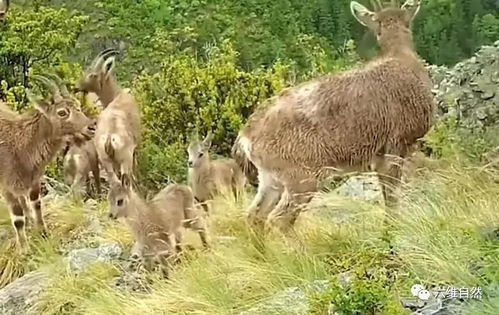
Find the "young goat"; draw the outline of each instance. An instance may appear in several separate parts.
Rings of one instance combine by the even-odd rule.
[[[188,179],[196,200],[200,203],[208,214],[208,207],[206,202],[212,199],[217,194],[222,193],[226,193],[231,189],[236,201],[243,191],[246,183],[246,179],[238,164],[232,159],[225,159],[211,160],[209,154],[209,150],[211,146],[212,134],[210,130],[203,141],[199,141],[197,137],[188,145]]]
[[[108,195],[110,206],[109,216],[113,219],[124,218],[135,238],[135,243],[132,254],[141,258],[146,268],[150,271],[153,261],[159,262],[162,266],[162,270],[166,273],[167,262],[173,255],[179,253],[182,249],[181,245],[184,228],[189,228],[198,232],[204,247],[208,249],[207,230],[203,212],[198,210],[195,206],[191,189],[187,185],[173,184],[169,185],[158,193],[152,200],[146,202],[134,191],[129,182],[127,176],[123,176],[123,183],[113,182]]]
[[[75,89],[85,93],[91,92],[96,93],[104,109],[100,114],[97,125],[96,135],[94,140],[100,162],[105,170],[109,181],[119,181],[122,174],[127,174],[129,177],[134,178],[133,174],[136,156],[136,151],[141,142],[140,127],[140,116],[138,104],[133,96],[128,89],[121,89],[116,80],[112,71],[115,65],[115,59],[113,55],[116,51],[108,49],[100,53],[93,62],[82,79],[77,82]]]
[[[420,8],[420,0],[407,0],[400,8],[393,5],[373,12],[354,0],[350,5],[353,16],[375,34],[380,47],[380,56],[360,68],[324,76],[284,91],[277,97],[270,100],[252,114],[238,136],[233,151],[244,170],[251,170],[250,163],[258,170],[258,192],[248,210],[249,222],[263,228],[266,222],[278,227],[284,232],[292,228],[302,208],[306,206],[321,185],[322,180],[333,174],[365,170],[372,164],[379,175],[387,210],[387,218],[392,215],[398,199],[396,195],[401,175],[401,160],[409,154],[411,145],[426,134],[433,124],[435,107],[429,74],[415,52],[410,25]]]
[[[68,136],[89,139],[93,136],[95,129],[95,123],[81,112],[77,103],[67,92],[66,87],[58,87],[56,83],[44,77],[34,76],[33,78],[48,86],[52,93],[51,97],[44,100],[38,100],[33,103],[37,110],[20,115],[4,109],[0,111],[0,190],[9,206],[12,224],[15,228],[18,248],[25,252],[28,248],[25,231],[25,225],[27,216],[30,212],[26,202],[28,197],[34,209],[36,224],[44,236],[47,232],[43,218],[40,197],[40,181],[46,165],[56,156],[63,144],[63,139]]]
[[[92,172],[95,184],[95,187],[97,195],[101,195],[100,174],[99,163],[94,141],[77,142],[73,141],[68,143],[69,148],[64,156],[63,166],[65,183],[71,186],[72,191],[79,196],[84,184],[87,186],[87,193],[90,194],[89,173]]]

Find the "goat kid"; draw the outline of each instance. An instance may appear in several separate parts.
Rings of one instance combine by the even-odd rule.
[[[222,159],[212,160],[209,155],[209,150],[212,143],[212,134],[210,130],[204,140],[200,142],[197,136],[192,140],[188,147],[188,179],[189,185],[192,189],[195,199],[200,203],[208,214],[208,207],[207,202],[212,199],[218,194],[224,194],[231,191],[237,201],[244,190],[246,182],[245,176],[238,164],[232,159]]]
[[[100,173],[98,157],[94,142],[92,141],[79,142],[75,141],[68,141],[68,149],[64,156],[63,168],[64,170],[64,180],[66,184],[71,186],[71,190],[76,196],[80,196],[84,183],[87,188],[87,194],[91,195],[89,179],[89,173],[92,172],[95,185],[96,194],[100,196],[101,192]]]
[[[132,252],[132,258],[140,257],[147,270],[151,270],[153,262],[159,263],[163,272],[167,276],[167,269],[171,259],[182,251],[183,228],[189,228],[198,232],[204,247],[209,249],[206,224],[203,213],[195,207],[191,189],[187,185],[173,184],[169,185],[159,192],[149,202],[145,201],[133,190],[127,176],[123,176],[123,183],[114,182],[111,186],[108,196],[110,207],[110,218],[115,219],[124,218],[135,238],[135,242]]]

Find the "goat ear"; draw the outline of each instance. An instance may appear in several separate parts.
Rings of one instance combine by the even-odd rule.
[[[369,27],[374,21],[375,13],[371,11],[361,4],[355,1],[351,1],[350,6],[351,12],[352,14],[360,24],[364,25]]]
[[[104,62],[102,66],[102,71],[105,75],[105,78],[108,78],[112,71],[115,65],[115,57],[113,56],[108,58],[104,61]]]
[[[207,134],[204,140],[203,141],[203,145],[207,148],[211,147],[213,135],[210,129]]]
[[[34,107],[42,114],[47,117],[48,117],[48,115],[49,105],[44,101],[34,102]]]
[[[420,9],[421,4],[421,0],[407,0],[401,7],[401,8],[405,13],[407,22],[410,23],[418,13]]]

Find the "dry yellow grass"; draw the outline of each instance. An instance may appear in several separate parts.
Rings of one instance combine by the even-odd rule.
[[[215,247],[209,252],[202,252],[197,235],[188,231],[187,243],[193,244],[196,249],[183,263],[175,267],[171,279],[167,281],[154,274],[150,275],[152,288],[149,294],[130,293],[117,290],[111,283],[111,278],[121,271],[116,266],[100,263],[85,273],[74,274],[57,267],[59,256],[57,249],[69,238],[78,240],[78,234],[83,236],[90,217],[99,218],[104,229],[103,234],[93,241],[116,240],[128,251],[133,241],[124,224],[107,220],[105,203],[100,204],[94,212],[89,213],[63,199],[51,203],[47,214],[54,235],[49,241],[33,240],[39,247],[29,257],[21,259],[11,253],[9,245],[2,246],[0,266],[4,271],[1,280],[7,282],[26,271],[45,265],[55,265],[51,287],[44,292],[35,308],[42,314],[233,314],[256,305],[271,295],[284,289],[318,279],[330,279],[334,274],[367,266],[390,270],[398,275],[392,287],[384,292],[394,306],[401,297],[410,295],[410,286],[418,281],[426,285],[481,286],[484,292],[482,301],[466,306],[475,314],[492,314],[499,306],[497,298],[487,298],[487,286],[499,280],[499,241],[485,239],[482,231],[499,226],[499,186],[495,172],[478,173],[476,169],[455,166],[430,173],[411,181],[404,192],[400,208],[401,216],[395,223],[391,234],[398,256],[389,258],[382,225],[384,210],[380,205],[353,200],[331,193],[320,195],[313,203],[315,207],[298,220],[297,234],[294,238],[269,237],[266,242],[266,251],[263,255],[252,244],[249,230],[245,222],[244,203],[235,204],[228,198],[219,198],[210,217],[210,235]],[[348,213],[348,219],[338,220],[335,212]],[[385,314],[397,314],[402,309],[391,307]]]

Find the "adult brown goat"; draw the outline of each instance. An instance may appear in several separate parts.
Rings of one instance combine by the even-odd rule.
[[[47,232],[42,213],[40,195],[40,181],[45,167],[58,153],[67,137],[74,137],[78,139],[90,139],[95,131],[95,122],[83,114],[80,110],[77,102],[70,96],[65,87],[59,86],[48,78],[40,76],[32,77],[45,85],[51,90],[52,94],[48,99],[33,101],[37,110],[20,115],[0,106],[0,191],[9,205],[11,220],[16,232],[18,248],[26,252],[28,248],[25,232],[26,217],[30,212],[27,202],[27,197],[31,201],[34,211],[36,224],[45,236]]]
[[[400,181],[402,159],[411,153],[412,145],[429,131],[434,122],[435,106],[431,88],[431,79],[415,51],[411,31],[411,22],[420,9],[420,0],[408,0],[400,7],[392,5],[372,11],[353,0],[350,5],[353,16],[375,34],[380,47],[380,55],[362,67],[339,73],[329,74],[286,90],[253,113],[240,131],[233,149],[233,155],[249,178],[258,170],[258,191],[248,210],[248,220],[260,228],[267,222],[285,232],[292,228],[300,212],[309,202],[321,185],[321,181],[333,174],[344,174],[351,171],[365,171],[373,166],[380,178],[388,216],[393,215],[398,199],[396,194]]]
[[[139,107],[134,97],[128,89],[121,89],[113,73],[115,62],[114,54],[119,53],[111,48],[101,52],[94,60],[84,75],[76,84],[75,90],[86,93],[91,92],[96,93],[104,109],[99,115],[96,134],[94,140],[100,162],[105,170],[109,181],[120,181],[123,174],[134,179],[133,173],[136,160],[137,149],[140,144],[141,138],[140,130],[141,126]]]

